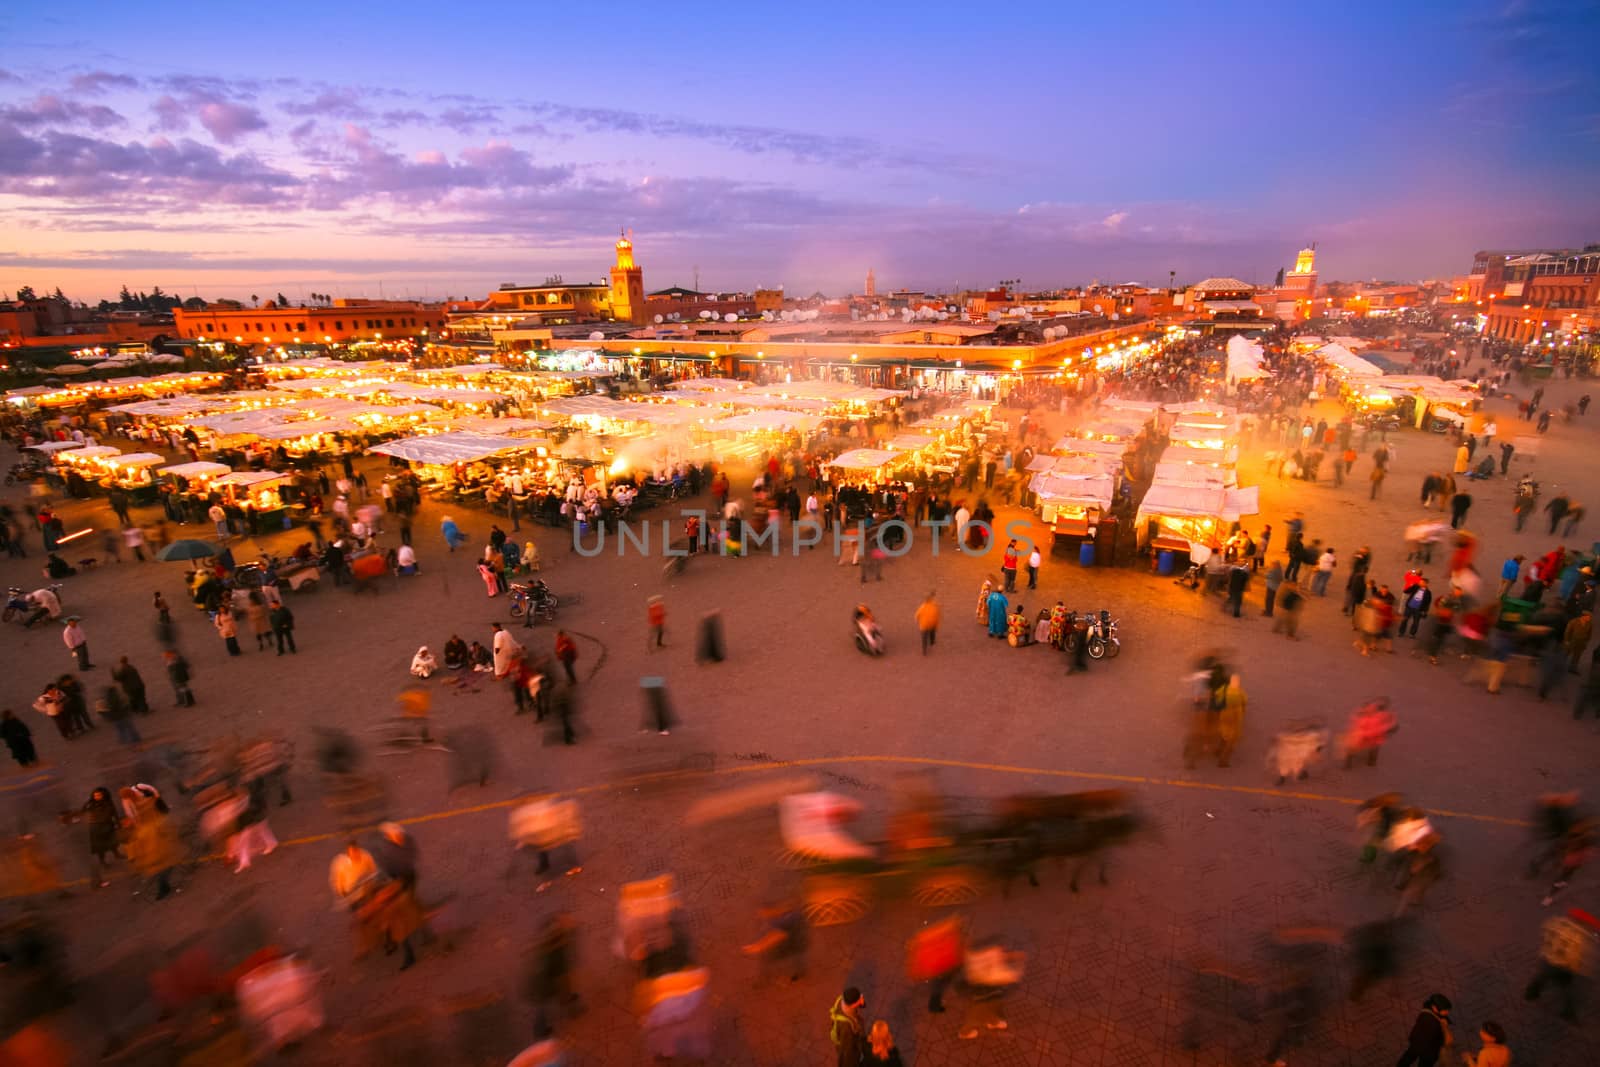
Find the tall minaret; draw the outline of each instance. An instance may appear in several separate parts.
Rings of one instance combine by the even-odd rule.
[[[633,256],[633,246],[628,232],[622,231],[616,244],[616,261],[610,272],[610,287],[611,309],[613,318],[618,321],[643,322],[646,310],[641,268],[636,265]]]
[[[876,294],[875,279],[875,273],[870,267],[866,275],[865,283],[864,296],[868,298],[874,298]]]

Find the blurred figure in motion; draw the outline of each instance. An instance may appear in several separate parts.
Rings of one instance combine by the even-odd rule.
[[[560,1014],[574,1020],[582,1013],[583,1005],[574,987],[574,974],[576,967],[575,927],[570,915],[557,912],[546,919],[527,956],[524,984],[526,994],[535,1011],[534,1036],[536,1041],[548,1038],[554,1033],[554,1018]]]
[[[1540,967],[1524,991],[1524,998],[1529,1001],[1537,1000],[1546,984],[1558,985],[1562,993],[1561,1017],[1568,1022],[1577,1022],[1575,986],[1578,977],[1591,973],[1595,956],[1596,931],[1600,929],[1600,920],[1582,909],[1571,909],[1566,915],[1553,917],[1544,923],[1541,932]]]
[[[1565,889],[1578,871],[1593,855],[1595,843],[1595,820],[1583,820],[1570,828],[1564,836],[1559,847],[1558,869],[1555,878],[1541,903],[1545,908],[1552,904],[1556,895]]]
[[[1307,779],[1312,766],[1319,762],[1327,745],[1328,731],[1318,722],[1293,723],[1275,736],[1269,754],[1269,766],[1276,772],[1276,785],[1281,786],[1287,781]]]
[[[518,855],[526,848],[536,852],[538,859],[536,874],[543,874],[550,869],[552,852],[568,864],[565,872],[569,877],[582,871],[576,846],[581,837],[581,815],[578,802],[572,799],[558,799],[549,793],[527,797],[511,810],[509,817],[509,835],[514,850],[505,876],[509,879],[515,871]]]
[[[763,925],[762,935],[742,948],[743,953],[760,959],[763,977],[769,979],[775,974],[788,972],[788,982],[798,982],[804,974],[809,937],[806,919],[797,901],[779,900],[760,906],[758,916]]]
[[[1364,758],[1368,766],[1376,766],[1381,747],[1398,729],[1397,719],[1390,710],[1388,698],[1382,697],[1366,703],[1354,713],[1345,736],[1344,744],[1346,769],[1353,768],[1358,758]]]
[[[278,953],[276,949],[266,949],[246,963],[247,968],[234,985],[241,1020],[255,1037],[258,1049],[278,1053],[285,1051],[323,1028],[325,1016],[320,990],[321,973],[295,955]]]
[[[0,1020],[5,1024],[0,1033],[0,1063],[22,1067],[62,1067],[75,1061],[68,1041],[66,1024],[58,1013],[74,1001],[74,982],[67,968],[65,943],[54,925],[40,911],[28,910],[15,914],[0,926]]]
[[[1004,1016],[1004,999],[1007,993],[1021,981],[1025,958],[1023,953],[1007,951],[997,939],[987,939],[969,946],[963,962],[963,977],[971,995],[958,1037],[964,1039],[977,1038],[981,1028],[991,1030],[1005,1030],[1009,1026]]]
[[[1225,669],[1218,663],[1208,674],[1208,689],[1202,701],[1193,712],[1184,752],[1185,767],[1192,769],[1201,757],[1215,755],[1219,767],[1230,767],[1231,756],[1241,736],[1247,704],[1239,674],[1221,674]]]
[[[1397,968],[1399,923],[1391,918],[1366,923],[1352,929],[1347,939],[1350,952],[1352,977],[1349,993],[1349,1000],[1356,1003],[1372,985],[1396,974]]]
[[[964,956],[964,925],[958,917],[952,917],[931,924],[912,936],[907,946],[907,962],[908,976],[914,981],[927,981],[929,985],[928,1011],[932,1014],[944,1013],[943,995],[960,972]]]
[[[1266,1053],[1266,1060],[1277,1067],[1287,1064],[1286,1052],[1304,1044],[1324,1005],[1319,976],[1328,969],[1328,946],[1340,940],[1339,932],[1325,927],[1285,927],[1272,932],[1269,950],[1282,970],[1282,983],[1268,998],[1268,1015],[1272,1018],[1273,1039]]]
[[[1582,818],[1579,807],[1580,793],[1575,791],[1542,794],[1537,800],[1532,818],[1534,839],[1532,856],[1527,868],[1527,877],[1532,879],[1554,866],[1561,856],[1568,835]]]
[[[1358,810],[1357,826],[1368,831],[1367,840],[1361,851],[1360,859],[1363,864],[1375,863],[1381,849],[1385,847],[1394,824],[1402,810],[1403,800],[1401,794],[1390,792],[1378,795],[1365,801]]]

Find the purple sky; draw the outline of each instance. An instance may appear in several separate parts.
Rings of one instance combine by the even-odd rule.
[[[1018,277],[1026,287],[1231,274],[1266,284],[1305,241],[1316,240],[1324,278],[1440,278],[1465,271],[1474,249],[1600,242],[1600,69],[1586,50],[1600,37],[1600,3],[1141,6],[1014,5],[1003,10],[926,4],[559,6],[428,6],[399,0],[383,7],[277,2],[195,19],[187,4],[60,4],[37,16],[10,6],[0,18],[0,294],[26,284],[94,301],[127,285],[209,296],[288,294],[475,296],[503,281],[603,279],[618,226],[632,227],[649,289],[700,281],[704,289],[783,285],[793,293],[856,291],[871,266],[882,288],[978,286]]]

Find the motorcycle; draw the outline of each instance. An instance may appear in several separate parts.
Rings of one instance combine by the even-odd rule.
[[[40,609],[30,601],[28,592],[18,587],[9,587],[7,600],[0,618],[5,622],[19,621],[26,627],[30,627],[34,621],[34,615]],[[54,583],[47,587],[56,597],[59,602],[62,587],[61,583]]]
[[[534,618],[541,618],[547,621],[554,621],[561,603],[560,598],[553,594],[543,579],[536,579],[530,583],[510,583],[510,614],[512,618],[519,618],[527,614]],[[568,603],[572,603],[574,598],[568,597]]]
[[[5,476],[5,485],[11,485],[19,482],[30,483],[45,477],[47,467],[41,464],[28,462],[19,462],[12,465]]]
[[[1117,635],[1117,621],[1111,618],[1107,610],[1102,609],[1097,616],[1091,615],[1089,619],[1089,630],[1087,636],[1089,657],[1093,659],[1114,658],[1120,653],[1120,641]]]
[[[857,607],[853,617],[854,640],[859,651],[871,656],[882,656],[886,650],[886,644],[880,628],[865,607]]]

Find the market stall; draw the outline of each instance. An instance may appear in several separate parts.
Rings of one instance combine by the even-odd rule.
[[[526,439],[461,431],[448,432],[401,438],[370,447],[369,451],[406,461],[425,490],[456,503],[487,504],[491,489],[498,491],[515,479],[522,485],[524,497],[542,493],[560,482],[561,461],[553,455],[550,442],[542,439]]]
[[[147,504],[155,502],[157,491],[153,474],[154,469],[169,462],[167,457],[155,453],[137,452],[121,454],[103,459],[107,473],[100,479],[100,484],[107,489],[120,489],[128,493],[135,504]]]
[[[1256,514],[1259,510],[1258,487],[1228,489],[1220,487],[1172,484],[1155,480],[1146,493],[1136,515],[1136,533],[1139,545],[1160,553],[1187,554],[1194,543],[1218,549],[1228,526],[1244,515]],[[1164,569],[1170,569],[1171,563],[1163,563]]]
[[[258,522],[268,526],[274,522],[282,523],[286,511],[292,506],[284,491],[293,487],[294,474],[271,471],[237,471],[219,476],[211,481],[211,488],[222,495],[223,504],[249,510]]]
[[[845,451],[827,464],[835,471],[837,480],[871,484],[880,484],[887,480],[892,468],[905,460],[904,453],[888,450],[861,448]]]
[[[157,479],[170,481],[175,493],[205,498],[209,496],[214,482],[218,477],[232,473],[231,468],[225,464],[207,461],[194,461],[163,467],[154,472]]]

